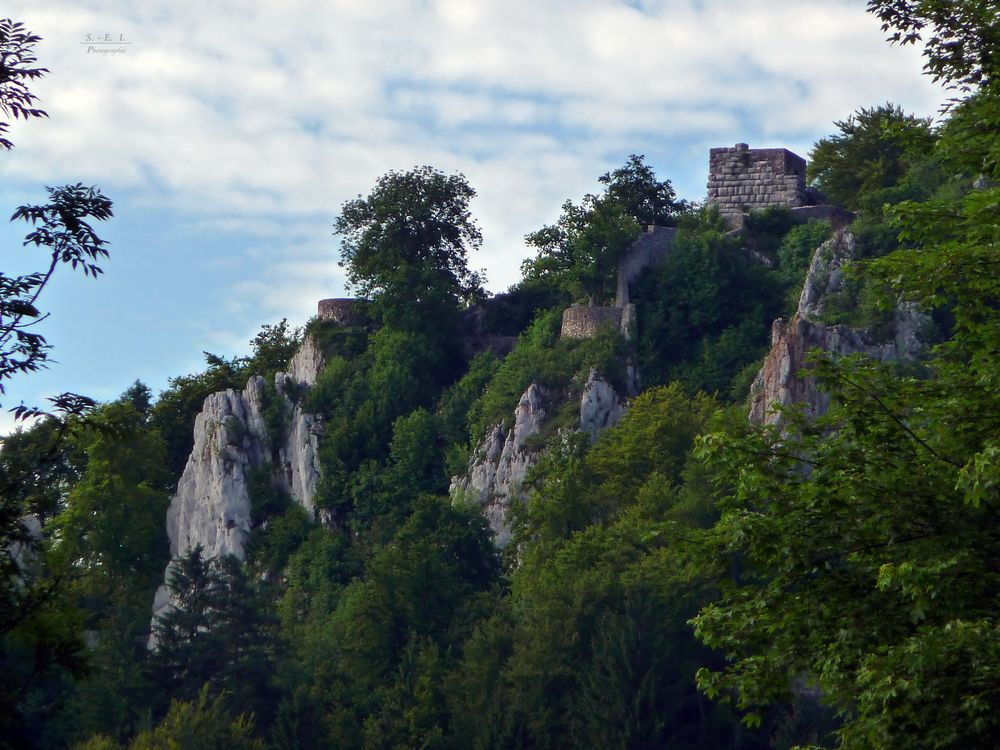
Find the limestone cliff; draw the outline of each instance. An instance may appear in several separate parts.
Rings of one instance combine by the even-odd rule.
[[[201,544],[206,558],[232,554],[241,559],[253,524],[248,484],[252,472],[261,468],[269,471],[273,482],[312,514],[319,472],[318,447],[321,425],[317,416],[303,412],[297,397],[306,388],[314,383],[323,364],[322,354],[308,336],[290,363],[288,373],[280,372],[275,375],[273,390],[267,388],[263,376],[252,376],[242,392],[232,389],[208,395],[194,425],[194,445],[167,513],[167,528],[172,559]],[[279,399],[278,407],[283,414],[277,434],[266,418],[268,399]],[[165,583],[157,592],[153,607],[154,618],[171,603]],[[171,572],[167,566],[165,581]]]
[[[514,412],[512,425],[508,428],[501,424],[494,425],[475,447],[466,474],[452,478],[451,496],[468,499],[480,505],[494,534],[495,543],[502,548],[509,543],[511,536],[509,512],[512,504],[523,499],[522,488],[525,477],[540,455],[540,447],[530,439],[541,433],[557,397],[533,383],[523,394]],[[592,369],[583,390],[580,403],[580,429],[595,438],[600,432],[617,423],[624,411],[623,402],[613,386]]]
[[[772,346],[752,387],[750,419],[757,423],[776,423],[780,420],[775,405],[803,404],[808,414],[821,416],[829,407],[829,396],[821,392],[812,378],[796,376],[806,364],[806,356],[810,350],[819,349],[837,355],[861,353],[883,362],[904,360],[916,355],[921,347],[918,335],[924,316],[911,306],[900,306],[894,311],[891,336],[876,337],[870,330],[839,324],[831,325],[820,322],[832,296],[844,290],[844,265],[856,256],[856,240],[848,230],[839,230],[816,250],[805,280],[796,312],[788,321],[781,319],[774,321],[772,328]]]

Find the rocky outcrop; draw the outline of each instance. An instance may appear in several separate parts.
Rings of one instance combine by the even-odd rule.
[[[498,546],[504,546],[509,542],[511,533],[508,516],[508,510],[512,502],[520,496],[521,487],[528,470],[537,458],[537,449],[530,445],[529,439],[541,432],[546,416],[545,393],[539,385],[533,383],[521,397],[514,413],[513,425],[508,429],[499,424],[490,429],[474,450],[466,476],[453,478],[451,496],[469,499],[481,506],[495,537]]]
[[[861,353],[882,362],[900,361],[914,357],[921,349],[918,332],[925,317],[911,305],[901,305],[894,312],[891,336],[876,337],[870,330],[838,324],[831,325],[820,322],[832,296],[844,290],[844,266],[856,255],[856,240],[848,230],[840,230],[816,250],[804,283],[796,313],[787,321],[779,319],[772,324],[772,346],[752,387],[750,417],[753,422],[777,424],[781,416],[775,407],[800,403],[808,415],[817,416],[825,413],[829,406],[829,396],[818,389],[814,379],[797,375],[806,365],[806,355],[814,348],[838,355]]]
[[[312,514],[319,473],[318,444],[322,426],[317,416],[303,412],[298,399],[304,389],[314,383],[323,364],[321,352],[308,336],[290,363],[289,373],[276,373],[272,390],[261,376],[252,376],[242,392],[232,389],[208,395],[194,425],[194,445],[167,513],[167,529],[172,560],[200,544],[206,559],[231,554],[242,560],[253,522],[248,484],[254,471],[266,469],[274,483]],[[170,593],[164,583],[157,592],[153,608],[154,618],[170,604]],[[280,420],[273,419],[276,408],[282,415]],[[164,580],[171,575],[169,565]]]
[[[314,385],[325,363],[322,352],[312,336],[306,335],[298,349],[289,362],[286,380],[299,385],[300,387]]]
[[[450,491],[453,498],[464,499],[479,504],[488,521],[498,547],[505,547],[511,539],[510,512],[511,505],[522,499],[522,485],[529,470],[538,460],[542,446],[532,439],[543,431],[555,395],[547,393],[537,384],[532,384],[521,397],[515,411],[512,425],[508,430],[502,422],[491,428],[475,447],[466,474],[453,478]],[[594,440],[601,431],[617,423],[624,411],[623,401],[612,385],[599,376],[596,370],[592,368],[583,391],[580,406],[580,430],[589,433]]]
[[[273,471],[277,483],[311,515],[315,514],[314,500],[319,476],[319,440],[322,433],[322,424],[318,416],[304,412],[299,402],[292,404],[287,397],[291,385],[284,373],[277,373],[276,378],[276,391],[284,396],[284,407],[286,411],[286,427],[284,437],[276,451],[272,452]],[[289,415],[288,406],[292,409]]]
[[[593,441],[604,430],[616,424],[620,419],[624,411],[624,407],[617,392],[611,384],[599,376],[596,368],[591,368],[581,397],[580,412],[580,431],[588,433]]]

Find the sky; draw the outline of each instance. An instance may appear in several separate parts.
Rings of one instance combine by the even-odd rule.
[[[862,0],[268,0],[142,0],[8,0],[4,12],[43,38],[34,52],[50,73],[30,86],[50,118],[12,124],[13,151],[0,155],[0,212],[46,201],[45,186],[79,183],[97,186],[114,201],[114,218],[98,227],[111,253],[96,281],[62,267],[39,305],[50,314],[40,329],[53,347],[49,369],[8,381],[2,410],[68,390],[110,401],[139,378],[158,394],[174,376],[203,370],[203,350],[227,356],[245,354],[262,323],[305,323],[321,298],[347,295],[332,225],[342,203],[370,191],[380,174],[426,164],[465,176],[478,193],[471,206],[484,235],[483,248],[470,258],[471,267],[485,269],[489,290],[502,291],[518,280],[525,234],[557,219],[562,202],[598,190],[597,178],[637,152],[688,201],[704,199],[709,148],[747,142],[752,147],[785,147],[802,155],[855,109],[891,101],[921,116],[933,116],[948,95],[921,73],[920,49],[890,46]],[[4,273],[36,271],[45,259],[22,244],[25,225],[0,225]],[[13,424],[7,413],[0,416],[0,435]]]

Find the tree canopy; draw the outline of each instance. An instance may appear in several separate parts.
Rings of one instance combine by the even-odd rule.
[[[476,299],[482,292],[482,276],[468,267],[468,251],[478,249],[482,241],[481,233],[470,212],[469,203],[477,195],[462,174],[449,175],[424,165],[405,172],[391,171],[380,177],[369,195],[345,202],[335,222],[335,233],[342,237],[340,264],[346,269],[349,284],[362,295],[371,298],[384,320],[398,324],[412,323],[429,313],[443,313]]]
[[[644,156],[632,154],[625,165],[601,176],[598,181],[605,187],[601,195],[586,194],[578,206],[568,199],[562,206],[562,213],[556,224],[546,226],[525,236],[526,243],[537,250],[537,257],[523,261],[522,271],[527,282],[546,283],[565,289],[574,297],[585,296],[591,304],[603,304],[614,290],[619,258],[638,236],[643,226],[675,224],[678,213],[687,208],[683,201],[676,201],[674,191],[669,180],[658,181],[651,167],[644,162]]]
[[[882,30],[891,32],[888,40],[904,44],[923,43],[926,61],[924,70],[935,80],[967,90],[981,85],[987,87],[995,85],[1000,67],[1000,31],[996,20],[1000,15],[1000,3],[994,0],[869,0],[866,8],[883,22]]]
[[[861,108],[845,120],[834,122],[840,133],[820,139],[810,152],[807,172],[809,177],[826,196],[829,202],[855,211],[865,205],[865,195],[897,184],[914,164],[928,156],[935,141],[930,119],[906,114],[898,105],[888,103],[870,108]]]
[[[816,352],[811,373],[834,398],[828,415],[813,422],[788,409],[781,429],[745,426],[703,437],[699,449],[714,473],[723,518],[705,538],[704,564],[715,569],[722,593],[692,620],[702,641],[728,654],[729,665],[698,674],[704,689],[750,710],[746,721],[758,721],[758,709],[811,689],[840,713],[839,748],[958,748],[995,746],[1000,735],[999,636],[995,605],[1000,589],[994,562],[1000,552],[996,518],[1000,505],[997,465],[1000,404],[996,375],[1000,370],[1000,216],[1000,171],[982,134],[1000,132],[995,75],[999,62],[987,36],[996,29],[996,3],[872,3],[904,41],[917,41],[925,24],[934,31],[926,50],[931,75],[953,84],[980,86],[975,95],[952,110],[953,121],[944,122],[934,154],[957,179],[930,196],[887,207],[885,217],[900,249],[862,265],[863,273],[887,290],[885,306],[901,301],[946,317],[943,341],[927,351],[919,365],[889,365],[855,357],[839,359]]]

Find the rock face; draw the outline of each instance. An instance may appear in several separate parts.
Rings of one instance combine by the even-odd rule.
[[[312,337],[307,335],[303,340],[300,346],[289,362],[289,367],[287,375],[288,379],[300,386],[310,386],[314,384],[323,368],[325,361],[321,351]]]
[[[547,418],[547,404],[554,396],[545,392],[538,384],[532,384],[522,395],[514,413],[513,425],[507,430],[501,423],[490,429],[475,447],[466,474],[453,478],[450,490],[452,497],[468,499],[480,505],[492,529],[497,547],[505,547],[511,539],[509,511],[512,504],[523,498],[521,490],[525,477],[540,455],[540,446],[533,444],[532,437],[541,433]],[[595,439],[599,432],[617,423],[624,411],[622,400],[613,387],[599,376],[592,368],[582,394],[580,408],[580,429]]]
[[[596,368],[591,368],[581,397],[580,412],[580,431],[590,434],[592,442],[604,430],[617,424],[625,410],[614,387],[599,376]]]
[[[813,379],[796,377],[796,373],[803,369],[807,353],[814,348],[838,355],[862,353],[881,362],[899,361],[911,358],[921,350],[918,333],[925,317],[910,305],[899,306],[893,315],[893,337],[877,339],[869,330],[841,325],[830,325],[820,322],[830,297],[844,289],[843,267],[856,253],[856,240],[848,230],[840,230],[816,250],[803,286],[796,312],[789,321],[775,320],[772,327],[772,346],[752,387],[750,419],[759,424],[780,422],[775,405],[803,404],[807,414],[815,416],[823,414],[829,406],[829,396],[818,389]]]
[[[195,422],[193,448],[167,512],[167,526],[171,558],[179,557],[200,544],[206,558],[232,554],[241,559],[253,524],[248,484],[253,471],[267,468],[273,482],[312,514],[319,472],[318,451],[321,424],[315,415],[305,413],[295,399],[305,388],[314,383],[323,365],[322,355],[312,340],[307,337],[289,365],[289,373],[277,373],[270,393],[262,376],[251,376],[244,391],[228,390],[208,395]],[[283,412],[280,434],[273,435],[266,419],[268,399],[279,399],[278,406]],[[164,583],[157,592],[153,608],[154,618],[170,604],[170,592]],[[171,573],[168,565],[165,581]]]

